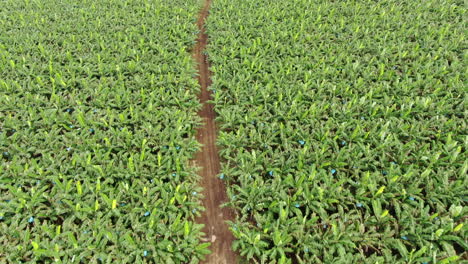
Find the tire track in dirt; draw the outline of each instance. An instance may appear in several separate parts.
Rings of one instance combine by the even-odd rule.
[[[217,176],[220,172],[220,163],[218,151],[216,145],[216,128],[214,106],[206,102],[210,99],[210,93],[207,89],[211,83],[208,58],[204,53],[208,41],[208,37],[204,28],[205,21],[208,16],[211,0],[205,0],[204,5],[199,15],[197,23],[199,33],[196,45],[193,51],[193,55],[197,63],[198,73],[198,78],[201,88],[199,99],[203,106],[198,114],[202,118],[203,124],[197,131],[196,138],[203,145],[201,150],[196,154],[195,159],[196,165],[202,168],[199,172],[201,179],[200,185],[204,188],[204,198],[202,201],[205,210],[201,216],[197,218],[197,222],[205,225],[204,232],[211,243],[210,249],[212,252],[207,258],[204,263],[211,264],[232,264],[237,263],[236,253],[231,248],[234,238],[225,222],[234,218],[233,212],[229,209],[220,207],[223,203],[227,202],[227,196],[224,184]]]

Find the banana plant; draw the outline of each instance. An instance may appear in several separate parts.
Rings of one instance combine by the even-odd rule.
[[[387,1],[371,3],[365,1],[341,2],[282,1],[273,3],[265,0],[243,1],[218,0],[213,2],[206,29],[209,36],[208,55],[211,63],[213,100],[220,130],[218,140],[222,165],[220,176],[228,186],[229,206],[238,212],[237,221],[231,227],[236,240],[235,247],[245,257],[257,263],[417,263],[455,262],[466,257],[466,187],[466,143],[464,113],[463,51],[464,41],[462,21],[465,12],[456,0],[444,5],[434,0],[426,3]],[[279,241],[289,241],[280,246]],[[273,226],[280,219],[281,225]]]
[[[200,90],[197,80],[195,62],[188,52],[193,46],[197,29],[195,21],[201,6],[199,1],[143,1],[121,3],[57,1],[53,0],[42,3],[27,1],[8,1],[0,3],[1,17],[0,34],[5,37],[0,46],[0,197],[0,262],[11,263],[29,262],[84,263],[198,263],[209,253],[207,244],[201,241],[205,235],[195,219],[204,209],[200,202],[202,197],[196,168],[190,167],[190,161],[201,147],[195,138],[196,128],[202,123],[197,113],[202,107],[196,95]],[[170,228],[176,216],[180,217],[181,227]],[[14,35],[8,34],[10,30],[16,31]]]

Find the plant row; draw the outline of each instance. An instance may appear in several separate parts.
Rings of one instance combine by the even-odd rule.
[[[22,1],[1,1],[0,7],[0,263],[196,263],[207,253],[209,244],[202,242],[201,226],[193,220],[202,210],[196,169],[188,163],[200,146],[194,137],[196,126],[200,124],[200,118],[196,115],[201,106],[196,96],[199,90],[194,64],[189,51],[197,38],[196,18],[200,6],[198,1],[105,0],[95,1]]]
[[[259,263],[454,263],[467,258],[467,173],[466,78],[466,37],[463,18],[466,14],[462,1],[313,1],[219,0],[213,2],[206,28],[210,37],[208,50],[213,76],[212,91],[220,129],[218,140],[223,161],[221,178],[228,184],[229,206],[237,210],[237,218],[229,225],[236,239],[234,246],[244,258]]]

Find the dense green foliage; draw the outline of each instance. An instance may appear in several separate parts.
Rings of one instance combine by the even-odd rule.
[[[46,263],[195,263],[206,253],[208,244],[201,243],[201,226],[192,221],[201,209],[196,171],[187,163],[199,146],[194,137],[194,127],[201,123],[196,113],[200,106],[196,97],[199,87],[195,78],[195,67],[189,51],[196,39],[197,29],[195,23],[200,4],[194,0],[152,0],[46,1],[13,0],[0,2],[0,253],[0,263],[38,262]]]
[[[234,246],[246,257],[262,263],[289,263],[293,260],[302,263],[449,263],[466,258],[467,242],[467,142],[465,113],[466,109],[466,43],[463,0],[395,1],[316,1],[218,0],[213,3],[207,27],[210,40],[208,51],[212,64],[214,101],[220,126],[219,142],[223,160],[223,177],[229,186],[230,206],[238,211],[238,218],[230,226],[237,240]]]

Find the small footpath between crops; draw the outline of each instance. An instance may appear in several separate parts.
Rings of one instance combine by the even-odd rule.
[[[197,63],[198,69],[198,79],[201,90],[199,94],[199,99],[203,106],[198,114],[202,119],[202,125],[197,130],[196,138],[202,147],[195,157],[196,166],[200,168],[199,173],[202,178],[200,184],[203,189],[203,197],[202,202],[205,210],[197,220],[197,222],[204,225],[203,231],[206,235],[211,244],[209,248],[211,252],[203,263],[212,264],[232,264],[237,263],[236,255],[232,249],[233,236],[229,229],[226,220],[233,220],[233,214],[230,209],[221,207],[227,200],[226,190],[223,181],[217,178],[220,168],[220,164],[216,140],[217,133],[216,128],[214,106],[210,103],[211,93],[208,88],[211,83],[209,67],[209,58],[207,57],[205,49],[208,41],[208,37],[205,31],[205,22],[209,14],[209,9],[211,4],[211,0],[205,0],[201,9],[197,23],[199,31],[199,36],[193,51],[193,55]]]

